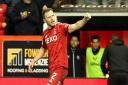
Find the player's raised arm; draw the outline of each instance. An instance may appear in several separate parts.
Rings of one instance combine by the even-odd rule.
[[[37,55],[32,61],[29,65],[28,70],[30,72],[31,72],[34,65],[44,54],[45,52],[45,48],[41,47]]]
[[[79,29],[85,25],[91,18],[91,15],[88,13],[86,13],[83,19],[76,22],[77,23],[71,24],[69,25],[68,30],[69,33],[74,32],[74,31]]]

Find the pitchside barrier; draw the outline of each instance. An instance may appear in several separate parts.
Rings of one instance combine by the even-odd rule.
[[[28,65],[36,55],[36,54],[39,50],[42,44],[42,36],[0,36],[0,71],[0,85],[35,85],[45,85],[46,81],[47,83],[48,71],[48,52],[45,53],[44,57],[39,60],[34,67],[31,73],[28,72]],[[86,78],[78,79],[69,79],[69,78],[65,80],[64,85],[99,85],[106,85],[106,79],[84,79]]]

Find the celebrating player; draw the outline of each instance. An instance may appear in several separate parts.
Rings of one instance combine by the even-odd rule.
[[[44,19],[43,19],[46,24],[47,22],[48,28],[43,29],[43,43],[40,49],[38,54],[37,55],[29,65],[29,71],[31,71],[33,66],[34,66],[35,62],[42,57],[45,52],[46,47],[48,50],[48,55],[49,69],[50,77],[47,83],[47,85],[63,85],[63,81],[66,76],[67,76],[68,72],[68,65],[67,48],[67,40],[68,34],[83,27],[91,18],[91,15],[88,13],[85,14],[84,18],[80,20],[73,24],[71,24],[61,23],[57,21],[57,17],[51,8],[46,8],[48,9],[44,9],[42,13],[43,13]]]

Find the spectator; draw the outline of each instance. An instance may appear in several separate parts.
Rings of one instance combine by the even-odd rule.
[[[86,50],[86,77],[89,78],[104,78],[104,76],[100,66],[101,59],[104,51],[104,49],[100,47],[100,37],[97,35],[92,35],[91,38],[91,46],[93,47],[88,47]]]
[[[4,31],[7,24],[5,20],[6,19],[5,14],[7,7],[7,6],[4,2],[3,0],[0,0],[0,35],[4,35],[6,33]]]
[[[12,16],[12,21],[13,19],[15,33],[18,35],[34,35],[39,34],[39,33],[38,29],[39,30],[37,26],[38,26],[39,20],[40,16],[39,18],[39,13],[37,5],[33,0],[21,0],[20,2],[15,5],[14,10]]]
[[[74,77],[72,78],[80,77],[84,77],[85,75],[84,71],[85,73],[84,65],[84,50],[80,48],[79,47],[79,41],[77,36],[72,36],[70,42],[70,47],[68,49],[68,56],[69,66],[68,73],[68,77]]]
[[[6,15],[7,19],[6,17],[7,25],[7,26],[5,30],[6,35],[10,35],[14,34],[14,26],[12,22],[11,16],[13,12],[14,8],[15,5],[19,2],[21,1],[19,0],[5,0],[5,3],[9,6],[7,8]]]
[[[111,42],[105,49],[101,62],[101,67],[104,74],[105,76],[108,72],[109,73],[109,77],[107,85],[128,85],[128,48],[125,44],[124,46],[124,41],[120,39],[117,35],[113,35],[111,41]],[[108,68],[105,67],[106,60],[108,63]]]

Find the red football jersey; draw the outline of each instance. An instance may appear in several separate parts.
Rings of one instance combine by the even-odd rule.
[[[58,22],[54,27],[50,28],[44,29],[43,34],[43,48],[47,48],[48,50],[48,57],[49,67],[50,71],[54,71],[57,67],[64,66],[62,67],[68,68],[68,62],[67,51],[67,47],[68,31],[68,27],[69,25],[65,23],[60,23]]]

